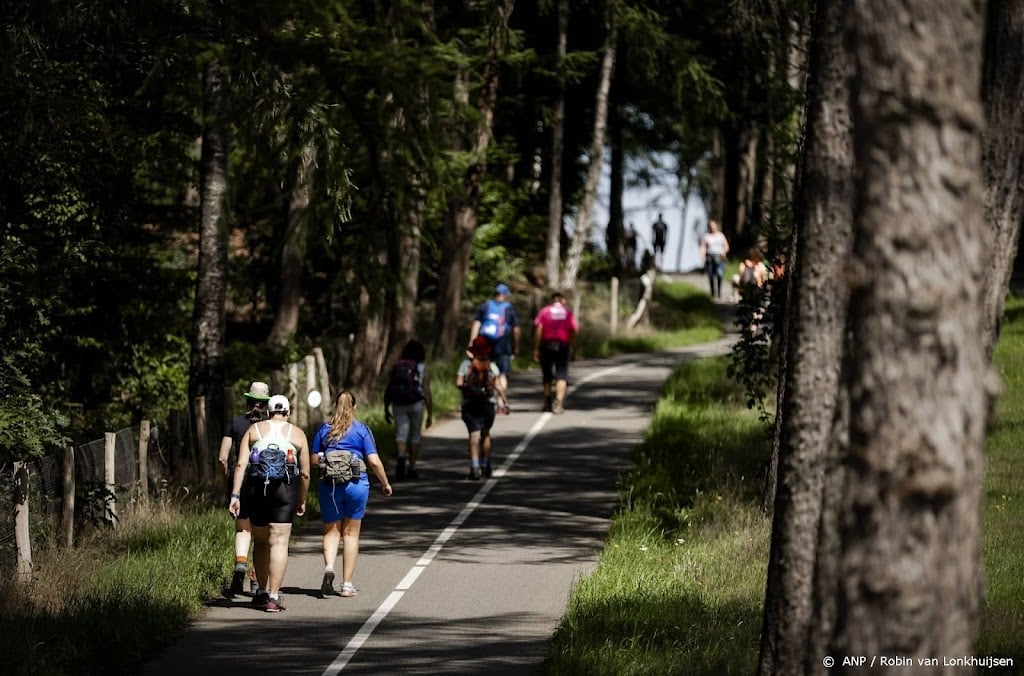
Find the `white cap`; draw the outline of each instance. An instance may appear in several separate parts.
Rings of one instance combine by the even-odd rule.
[[[284,395],[275,395],[270,398],[268,406],[268,410],[271,414],[278,413],[284,413],[286,414],[290,412],[289,400]]]

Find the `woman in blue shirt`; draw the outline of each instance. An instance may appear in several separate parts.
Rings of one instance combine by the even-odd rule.
[[[340,542],[342,546],[343,583],[340,595],[344,597],[356,596],[357,591],[352,582],[359,546],[360,530],[369,495],[368,473],[362,471],[350,481],[336,485],[333,480],[320,478],[318,491],[323,524],[323,553],[325,568],[321,589],[323,596],[336,594],[333,584],[335,577],[334,566]],[[385,497],[393,494],[382,462],[379,458],[372,433],[365,424],[355,419],[355,396],[350,391],[341,391],[336,399],[334,413],[331,420],[321,425],[314,437],[312,461],[317,467],[324,463],[326,453],[333,451],[347,451],[362,460],[365,465],[372,470],[380,483]]]

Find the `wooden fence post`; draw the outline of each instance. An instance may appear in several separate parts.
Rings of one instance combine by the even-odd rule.
[[[333,413],[333,402],[330,381],[324,353],[320,347],[316,347],[313,351],[316,362],[319,387],[322,397],[320,408],[321,420],[329,420]]]
[[[72,549],[74,542],[74,521],[75,495],[76,488],[75,483],[75,452],[73,446],[69,445],[64,449],[62,475],[63,501],[62,507],[61,526],[65,548]]]
[[[211,472],[207,431],[207,422],[205,397],[201,395],[196,397],[194,406],[196,437],[196,458],[198,465],[199,476],[203,485],[209,485],[211,478]]]
[[[142,420],[140,424],[140,430],[138,452],[138,460],[139,474],[141,486],[141,499],[143,503],[147,503],[149,496],[148,465],[148,446],[150,434],[150,421],[146,420]]]
[[[115,469],[116,453],[116,433],[106,432],[105,435],[104,458],[104,478],[106,493],[104,497],[105,506],[104,517],[109,521],[111,525],[116,525],[117,516],[115,487],[116,479]]]
[[[617,331],[618,315],[619,278],[616,276],[611,277],[610,298],[610,334],[615,335]]]
[[[317,389],[317,370],[315,356],[311,354],[304,357],[304,362],[306,385],[304,394],[302,395],[303,401],[303,406],[306,413],[306,429],[312,428],[322,422],[318,415],[319,408],[309,407],[308,400],[309,393]]]
[[[17,551],[17,579],[21,582],[26,582],[31,578],[32,568],[32,562],[29,515],[29,472],[27,463],[19,461],[14,463],[15,493],[15,535]]]

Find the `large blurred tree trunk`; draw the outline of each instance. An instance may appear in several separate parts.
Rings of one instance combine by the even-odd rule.
[[[843,379],[850,396],[849,447],[841,463],[829,469],[839,485],[836,556],[820,556],[817,588],[835,604],[835,621],[817,609],[811,625],[831,638],[824,655],[898,655],[911,658],[972,654],[975,643],[982,595],[980,552],[980,493],[985,419],[990,398],[981,297],[981,265],[992,253],[983,249],[983,195],[981,177],[981,107],[982,3],[974,1],[866,0],[850,4],[848,43],[854,66],[852,109],[856,169],[854,247],[849,273],[851,277],[849,372]]]
[[[193,336],[190,362],[189,385],[190,403],[202,395],[206,400],[206,439],[198,439],[200,448],[209,454],[200,457],[200,472],[204,482],[210,478],[219,441],[223,428],[225,367],[224,360],[226,324],[225,314],[228,273],[229,192],[230,96],[229,82],[218,58],[213,58],[206,64],[203,79],[203,96],[204,114],[200,168],[200,200],[199,247],[192,329]]]
[[[552,124],[551,172],[549,194],[547,239],[546,246],[545,267],[548,287],[553,287],[560,278],[561,244],[563,225],[563,209],[562,182],[564,155],[565,109],[566,105],[565,98],[566,91],[564,70],[567,51],[567,38],[569,14],[569,0],[558,0],[558,34],[557,57],[559,87]]]
[[[287,224],[285,229],[279,273],[279,289],[274,320],[267,342],[271,347],[285,347],[293,338],[298,328],[299,316],[303,295],[303,278],[309,223],[309,208],[311,200],[315,157],[315,146],[311,143],[305,143],[302,149],[295,175],[295,182],[290,195]]]
[[[984,61],[983,95],[987,125],[984,147],[984,163],[986,182],[986,242],[984,247],[989,265],[984,266],[984,324],[990,331],[985,342],[987,354],[990,358],[999,334],[999,327],[1019,239],[1021,220],[1024,215],[1024,119],[1019,107],[1024,99],[1024,0],[991,0],[988,5],[988,17]]]
[[[843,440],[836,438],[834,423],[842,403],[840,377],[849,295],[845,275],[832,273],[846,268],[852,248],[853,201],[852,186],[853,152],[848,101],[849,61],[842,44],[844,6],[842,0],[819,0],[812,48],[808,119],[801,186],[796,207],[796,260],[789,263],[788,340],[787,370],[783,376],[785,395],[778,422],[781,426],[778,453],[779,468],[760,655],[759,674],[801,674],[808,659],[821,659],[807,654],[806,640],[812,619],[815,560],[823,497],[825,464]],[[817,662],[807,669],[821,668]]]
[[[486,170],[486,159],[491,140],[501,61],[507,48],[508,21],[514,6],[514,0],[501,0],[496,3],[489,27],[489,52],[485,61],[476,103],[475,119],[466,131],[464,145],[455,149],[468,151],[470,159],[461,188],[450,199],[443,237],[439,284],[434,320],[434,356],[448,355],[454,348],[461,319],[462,295],[468,273],[483,181]],[[467,72],[462,71],[455,85],[455,98],[463,106],[468,105],[470,93]]]
[[[574,232],[560,285],[567,293],[574,293],[583,252],[592,232],[592,222],[598,184],[603,163],[611,81],[614,69],[616,51],[616,39],[615,4],[614,0],[607,0],[605,12],[606,35],[599,81],[595,102],[595,114],[587,175],[582,203],[578,212]]]

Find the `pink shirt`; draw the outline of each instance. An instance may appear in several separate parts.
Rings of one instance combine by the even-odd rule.
[[[554,341],[559,341],[567,344],[571,342],[571,338],[578,330],[577,322],[572,312],[562,304],[556,302],[543,308],[535,318],[534,325],[541,329],[541,342]]]

